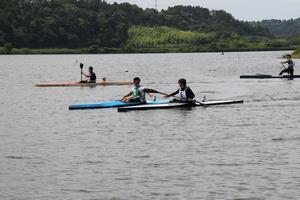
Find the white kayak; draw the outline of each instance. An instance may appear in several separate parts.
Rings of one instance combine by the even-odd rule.
[[[207,106],[217,105],[232,104],[242,103],[245,101],[241,100],[227,100],[223,101],[206,101],[202,102],[184,103],[178,103],[152,104],[147,104],[130,106],[120,107],[118,108],[118,112],[124,112],[134,110],[142,110],[161,109],[168,109],[184,107],[188,107]]]

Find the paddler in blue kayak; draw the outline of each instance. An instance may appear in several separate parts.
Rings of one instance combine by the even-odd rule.
[[[89,70],[89,74],[86,74],[83,72],[80,73],[89,79],[85,81],[80,81],[83,83],[96,83],[96,75],[93,71],[93,67],[91,65],[88,70]]]
[[[280,63],[284,66],[284,64],[286,64],[287,62],[288,66],[288,67],[283,70],[278,74],[281,75],[284,73],[287,73],[292,76],[294,75],[294,65],[295,65],[290,54],[289,54],[285,57],[287,57],[287,61],[283,62]]]
[[[165,96],[166,98],[174,96],[178,94],[179,96],[178,98],[177,96],[171,101],[174,102],[193,102],[195,97],[195,95],[191,89],[191,88],[187,86],[187,84],[186,79],[182,79],[184,78],[178,80],[179,89],[176,91],[170,94]]]
[[[154,93],[165,94],[160,92],[159,92],[155,90],[147,88],[143,88],[145,87],[141,85],[140,84],[141,81],[139,77],[135,77],[133,80],[134,86],[130,92],[121,99],[121,101],[128,102],[146,102],[146,96],[145,98],[146,92],[151,98],[152,96],[151,92],[152,93]]]

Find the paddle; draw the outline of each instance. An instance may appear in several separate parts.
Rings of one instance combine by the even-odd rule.
[[[82,83],[82,78],[83,66],[84,66],[83,63],[80,63],[81,75],[81,81]]]
[[[164,93],[158,91],[152,90],[152,92],[146,92],[146,94],[148,94],[153,101],[156,101],[156,96],[152,94],[154,93],[163,94],[161,95],[166,95],[168,94]],[[123,99],[119,100],[122,101],[123,101]]]
[[[192,102],[197,102],[195,103],[204,104],[202,103],[206,101],[206,96],[204,96],[202,101],[201,102],[196,100],[192,100]],[[180,100],[180,97],[175,96],[177,95],[173,95],[171,96],[178,100]],[[166,95],[167,94],[161,93],[162,94]],[[188,101],[187,103],[189,103]]]
[[[282,62],[281,63],[284,69],[286,69],[286,68]]]
[[[156,96],[154,95],[152,94],[154,93],[147,93],[153,101],[156,101]],[[158,94],[166,95],[168,94],[164,93],[157,91]]]

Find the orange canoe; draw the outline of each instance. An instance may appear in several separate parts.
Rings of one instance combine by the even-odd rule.
[[[86,87],[103,86],[110,86],[127,85],[131,85],[134,83],[131,81],[101,81],[103,82],[89,83],[74,82],[64,83],[44,83],[34,85],[37,87]]]

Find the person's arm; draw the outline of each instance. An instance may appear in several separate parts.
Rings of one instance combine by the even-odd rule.
[[[186,91],[186,93],[188,101],[192,101],[194,99],[195,95],[192,90],[188,87]]]
[[[132,90],[131,92],[124,96],[121,100],[123,100],[129,96],[132,95]]]
[[[285,64],[289,62],[287,61],[285,61],[280,63]]]
[[[149,93],[153,93],[164,94],[165,96],[165,93],[162,93],[158,91],[152,89],[146,88],[145,87],[144,92]]]
[[[91,76],[92,75],[88,75],[83,72],[82,73],[86,78],[90,78]]]
[[[166,98],[169,97],[174,96],[179,93],[179,88],[178,90],[170,94],[165,96]]]

